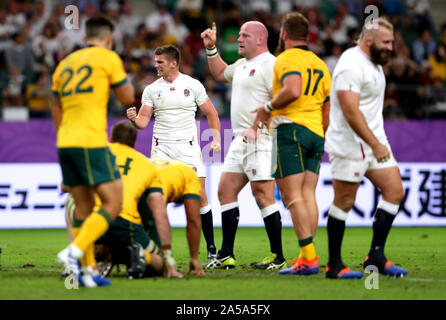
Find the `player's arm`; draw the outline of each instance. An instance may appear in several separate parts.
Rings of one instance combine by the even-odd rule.
[[[187,222],[186,232],[189,249],[191,258],[188,273],[192,273],[198,275],[203,275],[205,274],[200,264],[198,257],[198,253],[200,241],[201,231],[201,219],[199,211],[200,209],[200,200],[193,198],[186,198],[183,203],[185,207]]]
[[[227,66],[227,65],[224,61],[220,56],[216,48],[216,34],[217,30],[215,22],[213,22],[212,27],[207,29],[201,33],[201,37],[204,45],[206,49],[209,68],[211,74],[215,80],[222,82],[228,82],[224,75],[224,72]]]
[[[134,95],[134,89],[132,85],[128,82],[126,82],[126,83],[115,88],[113,90],[119,101],[126,107],[131,106],[133,105],[135,100]]]
[[[171,234],[171,227],[168,219],[166,205],[163,193],[158,192],[154,192],[149,194],[147,199],[147,203],[151,211],[152,211],[155,222],[157,231],[161,242],[162,248],[161,254],[163,258],[166,269],[164,275],[166,277],[175,277],[180,278],[184,276],[176,270],[176,264],[175,260],[172,255],[171,248],[172,237]]]
[[[135,107],[128,108],[126,111],[127,118],[130,120],[137,129],[142,129],[146,128],[149,123],[153,113],[153,108],[152,106],[143,104],[137,114],[136,109]]]
[[[328,100],[324,102],[322,108],[322,114],[323,122],[322,120],[323,126],[324,134],[328,128],[329,124],[330,103],[330,101]]]
[[[62,120],[62,111],[61,102],[59,96],[53,95],[52,104],[51,114],[52,116],[53,122],[56,132],[56,134],[58,130]]]
[[[360,98],[360,94],[356,92],[344,90],[338,90],[336,92],[343,114],[346,119],[348,123],[355,133],[367,143],[372,149],[374,154],[378,161],[385,161],[390,155],[388,148],[384,145],[380,143],[369,127],[363,115],[359,109]]]
[[[200,109],[206,117],[210,128],[212,130],[213,140],[211,145],[211,149],[215,152],[220,152],[221,148],[221,142],[220,131],[221,129],[218,114],[209,98],[207,98],[204,103],[200,105]]]
[[[301,84],[302,80],[300,75],[293,73],[286,76],[282,81],[283,87],[273,99],[264,106],[259,107],[252,112],[257,114],[256,118],[252,127],[252,129],[257,128],[260,123],[266,123],[270,116],[271,111],[275,109],[280,109],[285,107],[292,102],[299,98],[301,94]]]

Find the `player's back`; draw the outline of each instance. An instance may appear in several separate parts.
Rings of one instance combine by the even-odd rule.
[[[301,77],[301,93],[298,99],[287,105],[287,107],[273,111],[272,117],[282,116],[287,118],[298,124],[302,125],[322,137],[324,137],[322,121],[322,107],[324,103],[330,95],[331,79],[330,73],[324,61],[322,60],[305,46],[301,46],[286,50],[277,57],[274,68],[273,89],[274,97],[283,87],[283,81],[287,75],[296,74]]]
[[[115,52],[96,46],[92,46],[73,52],[60,62],[53,75],[53,91],[60,99],[62,107],[62,121],[58,133],[58,147],[86,147],[91,148],[107,146],[107,135],[106,131],[107,117],[107,106],[110,88],[114,88],[124,84],[127,80],[121,59]]]
[[[120,170],[121,176],[123,183],[123,192],[124,190],[122,209],[120,216],[125,219],[137,224],[141,223],[140,215],[138,212],[138,204],[141,198],[146,196],[146,191],[161,191],[162,186],[155,167],[147,157],[134,149],[126,145],[118,143],[111,143],[110,148],[111,152],[116,156],[116,163]]]
[[[199,179],[197,175],[193,169],[184,163],[176,160],[151,158],[152,162],[155,166],[163,186],[163,192],[167,203],[174,202],[181,202],[187,198],[193,198],[200,199],[200,191],[201,187]]]

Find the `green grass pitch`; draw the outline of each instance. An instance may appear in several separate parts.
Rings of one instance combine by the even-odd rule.
[[[89,299],[200,300],[233,300],[244,299],[255,300],[350,299],[368,300],[375,299],[396,299],[400,300],[413,299],[446,299],[446,228],[399,227],[392,229],[387,243],[386,254],[394,263],[408,269],[409,275],[402,279],[389,279],[383,276],[379,276],[378,289],[366,290],[364,278],[360,280],[333,280],[325,279],[324,271],[328,256],[326,228],[319,228],[316,237],[316,248],[320,259],[321,271],[318,275],[305,277],[281,276],[275,271],[257,271],[249,266],[251,262],[258,261],[268,253],[269,246],[265,230],[261,228],[239,228],[236,239],[235,250],[238,266],[231,270],[209,270],[206,277],[187,276],[183,279],[173,279],[155,278],[128,280],[122,268],[119,274],[115,268],[110,278],[113,283],[111,287],[89,289],[67,290],[60,275],[60,270],[54,261],[56,255],[67,243],[66,231],[60,229],[40,230],[0,230],[1,263],[0,278],[0,299]],[[354,270],[362,270],[362,262],[368,251],[372,233],[371,228],[347,228],[343,244],[343,261]],[[185,272],[188,264],[188,250],[184,228],[173,228],[173,252],[180,270]],[[283,244],[287,262],[298,254],[297,240],[293,228],[283,228]],[[200,247],[200,261],[205,262],[205,246],[203,238]],[[221,228],[215,228],[215,236],[218,247],[221,241]]]

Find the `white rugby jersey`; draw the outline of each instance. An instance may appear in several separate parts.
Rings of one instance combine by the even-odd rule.
[[[231,113],[231,125],[235,136],[240,135],[244,130],[252,125],[257,114],[250,112],[263,105],[271,99],[270,93],[272,89],[273,73],[274,64],[276,57],[269,52],[265,52],[249,60],[243,58],[238,60],[225,68],[224,75],[228,82],[232,82]]]
[[[383,107],[386,82],[385,76],[381,65],[375,65],[365,53],[357,46],[345,51],[341,56],[333,72],[330,101],[331,102],[330,115],[330,124],[325,136],[325,150],[329,153],[347,158],[360,160],[364,159],[365,155],[372,153],[372,149],[353,131],[343,114],[336,92],[339,90],[352,91],[360,94],[359,109],[363,115],[370,129],[380,142],[384,144],[388,143],[383,124]]]
[[[145,88],[142,97],[142,104],[153,107],[155,121],[153,131],[154,137],[161,141],[189,141],[193,140],[197,141],[197,128],[195,120],[195,115],[197,108],[205,102],[208,98],[205,88],[199,81],[187,75],[181,73],[172,83],[160,78]]]

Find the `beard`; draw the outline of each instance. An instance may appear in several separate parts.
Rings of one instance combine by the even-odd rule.
[[[378,64],[384,66],[390,60],[391,56],[391,51],[387,49],[383,48],[379,48],[374,44],[376,43],[372,43],[370,50],[371,59],[373,63]]]
[[[285,47],[284,42],[282,37],[280,37],[279,41],[278,46],[275,51],[275,54],[276,56],[283,52],[285,49]]]

